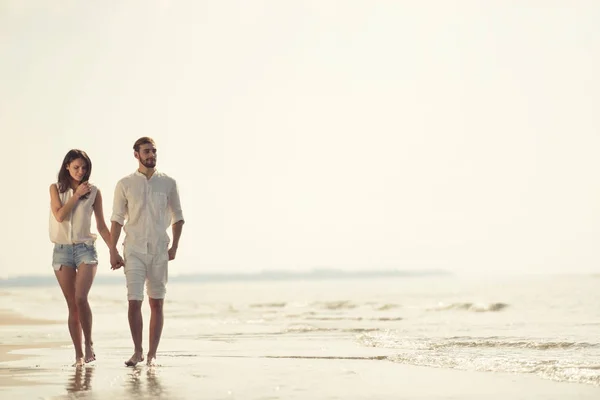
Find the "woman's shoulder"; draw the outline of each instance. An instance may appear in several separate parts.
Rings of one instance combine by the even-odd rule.
[[[88,181],[89,187],[90,185],[91,192],[95,197],[99,190],[98,186],[93,183]]]

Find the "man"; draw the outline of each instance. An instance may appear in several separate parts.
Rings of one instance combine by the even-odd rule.
[[[156,354],[163,327],[163,306],[168,275],[168,261],[175,259],[184,221],[176,181],[156,169],[157,152],[155,143],[150,137],[142,137],[136,141],[133,147],[135,157],[139,162],[138,171],[122,179],[116,184],[111,222],[111,241],[110,260],[112,269],[118,269],[123,265],[126,278],[128,302],[128,318],[134,346],[134,354],[125,364],[131,367],[144,360],[142,342],[143,322],[141,308],[143,300],[143,289],[146,282],[151,312],[149,332],[149,350],[147,354],[147,365],[156,365]],[[123,225],[124,235],[123,259],[116,248]],[[168,226],[172,225],[172,240],[171,244],[167,233]]]

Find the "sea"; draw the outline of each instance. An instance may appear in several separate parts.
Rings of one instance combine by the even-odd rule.
[[[366,357],[382,363],[410,365],[449,369],[534,376],[540,379],[600,387],[600,275],[523,275],[484,277],[435,275],[425,276],[356,277],[352,279],[337,279],[333,276],[317,279],[194,280],[169,282],[165,305],[165,326],[158,359],[173,361],[193,357],[199,348],[224,356],[234,356],[241,352],[269,357]],[[94,314],[94,341],[97,348],[111,348],[126,360],[131,352],[124,283],[95,283],[90,294],[90,301]],[[33,318],[66,321],[66,305],[57,283],[42,285],[4,286],[0,289],[2,308]],[[43,335],[38,328],[4,327],[2,343],[57,342],[70,340],[65,322],[44,326]],[[144,311],[146,328],[150,311],[145,304]],[[329,349],[320,355],[319,349]]]

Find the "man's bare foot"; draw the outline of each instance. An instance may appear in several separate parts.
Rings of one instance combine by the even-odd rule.
[[[93,349],[93,345],[91,343],[90,345],[86,345],[85,354],[85,363],[88,363],[96,360],[95,355],[95,353]]]
[[[71,366],[76,367],[80,367],[84,366],[85,362],[83,357],[77,357],[76,360],[76,362]]]
[[[147,366],[152,367],[156,366],[158,365],[156,360],[156,356],[154,355],[147,355]]]
[[[137,365],[137,363],[145,361],[144,360],[143,353],[141,352],[135,352],[133,356],[127,361],[126,360],[125,365],[131,367]]]

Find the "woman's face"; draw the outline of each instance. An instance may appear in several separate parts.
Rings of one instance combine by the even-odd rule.
[[[77,158],[67,165],[67,169],[69,172],[72,179],[77,182],[81,182],[87,171],[87,165],[85,161],[81,158]]]

